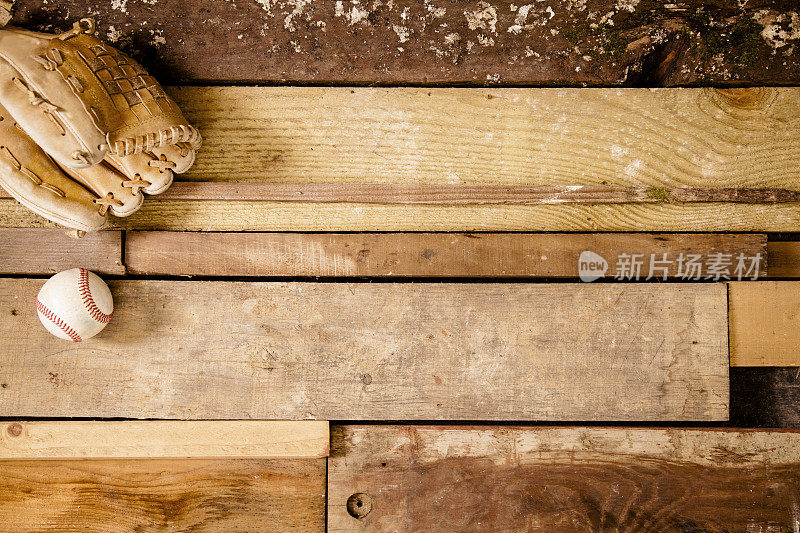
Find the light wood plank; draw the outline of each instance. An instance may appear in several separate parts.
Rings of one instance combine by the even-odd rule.
[[[707,258],[711,253],[742,254],[747,257],[765,256],[765,235],[681,234],[505,234],[491,233],[459,234],[425,233],[391,233],[351,234],[144,232],[127,233],[125,262],[130,272],[136,274],[219,276],[366,276],[394,277],[413,276],[449,277],[577,277],[579,255],[586,250],[595,252],[608,261],[607,277],[616,276],[619,254],[639,254],[642,260],[641,280],[649,276],[652,259],[661,260],[667,254],[669,277],[678,276],[678,254],[694,254]],[[654,268],[654,277],[660,278],[664,273]]]
[[[767,246],[769,261],[769,272],[771,277],[800,277],[800,242],[790,242],[770,241]]]
[[[149,460],[18,461],[0,461],[0,529],[11,532],[128,533],[134,531],[189,531],[201,533],[223,531],[324,532],[326,459],[305,459],[283,460],[272,459],[200,460],[153,459]]]
[[[0,285],[0,365],[0,415],[213,419],[354,419],[697,420],[724,420],[728,414],[728,367],[725,287],[720,284],[422,284],[202,282],[180,281],[116,281],[109,284],[116,299],[114,320],[97,337],[76,345],[55,338],[40,327],[31,304],[41,281],[5,278]]]
[[[328,456],[329,444],[328,422],[323,421],[180,421],[151,420],[147,421],[8,421],[1,424],[0,459],[79,459],[148,458],[313,458]]]
[[[800,172],[791,162],[800,157],[800,113],[796,105],[800,88],[756,88],[736,90],[688,89],[460,89],[273,87],[177,87],[170,90],[193,123],[200,127],[206,140],[194,167],[183,179],[205,181],[260,181],[278,187],[294,185],[344,187],[390,185],[399,187],[506,186],[623,186],[660,190],[687,187],[781,188],[797,191]],[[604,205],[412,205],[333,203],[161,200],[149,197],[142,211],[130,218],[112,220],[114,228],[244,231],[696,231],[793,231],[800,223],[800,204],[773,205],[672,203]],[[41,225],[39,217],[26,215],[9,200],[0,201],[0,226]]]
[[[121,232],[109,231],[89,233],[80,239],[70,238],[64,230],[16,228],[0,228],[0,274],[49,274],[80,266],[101,274],[121,275],[125,273],[122,257],[122,241]]]
[[[512,532],[595,531],[793,531],[799,527],[800,432],[662,429],[493,427],[335,426],[329,465],[328,530],[332,532],[412,532],[495,531]]]
[[[729,315],[731,366],[800,366],[800,329],[797,322],[800,317],[800,283],[789,281],[762,281],[758,282],[732,282],[729,286]]]

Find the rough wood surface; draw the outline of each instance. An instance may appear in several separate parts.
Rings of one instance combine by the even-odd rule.
[[[664,276],[663,267],[670,278],[678,276],[679,256],[699,255],[706,260],[713,253],[765,257],[766,236],[756,234],[509,234],[487,233],[464,234],[414,233],[331,234],[261,233],[134,232],[126,234],[125,263],[130,273],[150,275],[246,276],[401,277],[578,277],[578,260],[583,251],[594,251],[607,261],[606,278],[624,274],[620,260],[620,254],[639,255],[641,278]],[[761,273],[766,273],[766,265],[761,265]],[[659,263],[665,256],[670,263]]]
[[[758,282],[732,282],[729,286],[729,318],[731,366],[793,366],[800,367],[800,330],[797,325],[800,314],[800,283],[788,281],[762,281]]]
[[[125,273],[122,257],[122,233],[115,231],[93,232],[80,239],[69,238],[65,230],[50,229],[0,228],[0,274],[51,274],[77,266],[81,266],[98,273],[120,275]]]
[[[780,241],[769,242],[767,246],[769,261],[770,277],[800,277],[800,242]]]
[[[750,367],[732,367],[730,371],[731,386],[730,393],[730,427],[793,428],[800,429],[800,368]]]
[[[326,459],[264,460],[247,459],[231,460],[157,460],[0,461],[0,530],[12,532],[124,533],[135,531],[190,531],[199,533],[225,531],[323,532],[325,528]]]
[[[790,0],[766,0],[662,3],[650,0],[618,2],[614,0],[511,2],[503,0],[430,0],[423,3],[410,0],[215,0],[202,2],[181,0],[75,0],[69,3],[40,0],[18,0],[13,23],[41,30],[68,29],[74,20],[91,14],[98,19],[100,36],[136,56],[161,79],[199,81],[427,84],[457,83],[480,84],[501,83],[559,85],[670,85],[736,83],[797,84],[799,80],[797,44],[800,34],[797,5]]]
[[[117,281],[110,284],[116,302],[114,319],[99,336],[75,345],[56,339],[39,326],[32,303],[41,282],[36,280],[0,279],[0,416],[57,416],[207,419],[228,418],[359,420],[503,419],[548,420],[725,420],[728,415],[728,365],[725,287],[719,284],[426,284],[198,282],[184,281]]]
[[[800,113],[796,104],[800,88],[757,88],[742,90],[678,89],[465,89],[269,87],[183,87],[171,91],[192,122],[200,126],[206,141],[186,179],[197,181],[259,181],[278,186],[311,184],[315,187],[358,191],[360,186],[426,187],[483,186],[608,186],[641,187],[669,196],[667,189],[687,187],[777,188],[798,191],[800,168],[790,163],[800,157]],[[800,223],[800,202],[775,205],[680,203],[597,205],[399,205],[385,204],[170,200],[153,197],[137,215],[112,221],[118,228],[241,231],[627,231],[793,231]],[[0,201],[0,226],[41,225],[42,221],[7,199]]]
[[[0,459],[88,459],[139,458],[318,458],[328,456],[329,438],[328,423],[323,421],[177,421],[150,420],[146,421],[12,421],[0,423]]]
[[[685,532],[690,531],[795,531],[800,525],[800,433],[788,432],[658,429],[562,428],[362,426],[334,426],[328,488],[328,531],[433,532],[491,531],[496,532],[611,531]]]

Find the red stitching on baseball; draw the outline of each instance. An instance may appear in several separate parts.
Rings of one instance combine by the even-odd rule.
[[[79,291],[85,307],[93,319],[103,324],[107,324],[110,320],[113,314],[105,314],[98,308],[91,294],[88,278],[88,271],[84,268],[79,268]]]
[[[38,311],[60,329],[66,334],[75,342],[80,342],[83,340],[74,329],[70,327],[54,313],[41,302],[37,297],[35,302],[37,311]]]

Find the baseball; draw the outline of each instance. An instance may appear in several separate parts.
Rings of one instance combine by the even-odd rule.
[[[43,285],[36,298],[36,307],[40,321],[51,334],[62,339],[78,342],[92,337],[101,331],[111,319],[113,308],[113,301],[111,293],[105,282],[95,274],[83,268],[74,268],[56,274]]]

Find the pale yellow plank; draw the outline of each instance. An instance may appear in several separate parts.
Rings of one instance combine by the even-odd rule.
[[[773,187],[799,190],[800,167],[792,163],[800,156],[799,88],[756,88],[732,91],[698,89],[468,89],[269,87],[184,87],[171,90],[192,121],[202,129],[206,142],[186,180],[255,180],[273,183],[328,183],[351,187],[366,183],[474,185],[615,185],[639,187]],[[663,204],[651,205],[499,205],[423,206],[336,203],[323,205],[299,202],[184,201],[148,199],[139,215],[112,221],[113,227],[133,229],[261,231],[793,231],[800,227],[800,205]],[[0,226],[39,226],[44,222],[4,199],[0,203]]]
[[[59,416],[200,419],[449,420],[725,420],[728,415],[728,369],[726,294],[723,284],[661,284],[291,283],[124,280],[109,283],[115,298],[115,318],[98,336],[75,345],[51,336],[40,326],[32,304],[41,280],[2,279],[0,283],[0,391],[0,417]]]
[[[318,458],[327,456],[329,445],[328,423],[324,421],[188,421],[158,420],[132,421],[7,421],[0,424],[0,459],[101,459],[124,458]]]
[[[800,317],[800,282],[786,281],[761,281],[757,282],[730,282],[729,287],[729,318],[731,366],[800,366],[800,329],[797,324]]]

